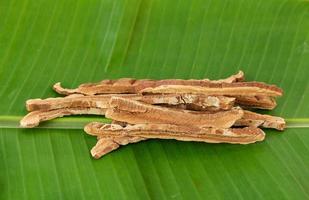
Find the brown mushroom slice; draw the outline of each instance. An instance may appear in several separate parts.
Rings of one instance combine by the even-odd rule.
[[[229,110],[234,106],[235,98],[232,97],[218,96],[196,95],[192,94],[155,94],[151,95],[143,95],[141,99],[139,99],[139,101],[155,105],[176,105],[174,106],[181,105],[186,105],[185,107],[190,110],[210,111]]]
[[[72,89],[63,88],[60,82],[56,83],[53,88],[57,93],[65,95],[76,94],[92,95],[101,94],[115,94],[132,93],[136,93],[141,90],[150,87],[156,87],[162,85],[198,85],[212,83],[231,83],[245,80],[244,79],[244,74],[241,70],[238,73],[227,78],[214,81],[207,79],[197,80],[193,79],[187,80],[177,79],[155,80],[149,80],[145,79],[139,80],[128,78],[124,78],[116,80],[104,80],[98,83],[91,83],[81,84],[78,88]]]
[[[106,110],[107,109],[95,108],[62,108],[64,109],[60,109],[45,111],[39,111],[41,110],[31,112],[26,115],[20,122],[20,126],[24,128],[32,128],[39,125],[40,122],[50,120],[56,118],[65,116],[70,115],[80,115],[85,114],[104,115]]]
[[[182,94],[184,95],[176,94],[158,94],[150,95],[126,94],[114,94],[87,96],[73,94],[65,97],[61,97],[44,99],[31,99],[26,102],[26,107],[28,111],[41,110],[50,110],[64,108],[108,108],[110,99],[114,96],[119,97],[140,101],[151,104],[158,104],[177,105],[184,104],[188,105],[188,109],[192,108],[194,110],[210,110],[214,111],[219,110],[227,110],[231,109],[234,104],[235,98],[220,96],[208,96],[202,95]]]
[[[112,138],[106,137],[107,138],[102,138],[98,140],[95,146],[90,151],[92,156],[97,159],[110,152],[118,148],[119,148],[120,145],[118,143],[114,142]]]
[[[145,138],[139,137],[135,137],[122,136],[118,137],[102,137],[98,138],[98,140],[95,146],[90,151],[92,156],[97,159],[109,153],[110,152],[115,150],[119,148],[121,144],[122,145],[126,145],[130,143],[136,143],[147,139]]]
[[[165,93],[184,94],[182,93],[191,94],[202,94],[212,96],[218,95],[237,96],[272,96],[270,97],[282,96],[283,90],[274,85],[268,85],[264,83],[260,82],[239,82],[235,83],[210,83],[202,85],[197,86],[187,85],[163,85],[156,87],[150,87],[142,90],[139,92],[145,94],[150,93],[154,94],[155,93]]]
[[[136,136],[127,136],[111,137],[107,137],[97,136],[98,140],[95,146],[90,150],[92,157],[93,157],[97,159],[110,152],[117,149],[121,145],[126,145],[130,143],[136,143],[143,140],[146,140],[146,138],[144,138]],[[128,125],[127,123],[113,120],[112,123],[118,126],[124,127]]]
[[[269,115],[265,115],[252,112],[243,110],[245,111],[243,117],[235,122],[234,126],[243,126],[256,127],[271,128],[279,130],[284,130],[286,126],[286,123],[284,119],[283,118]]]
[[[132,85],[135,81],[134,79],[126,78],[113,81],[115,80],[108,80],[102,81],[99,83],[91,83],[81,84],[78,88],[74,89],[70,89],[64,88],[62,87],[60,82],[54,84],[53,88],[57,93],[65,95],[76,94],[92,95],[99,94],[115,94],[132,93],[136,93],[135,89]]]
[[[271,110],[275,108],[278,105],[273,97],[265,96],[235,96],[236,100],[235,99],[235,103],[243,107],[250,108],[254,108]]]
[[[214,83],[227,83],[242,82],[245,80],[244,72],[243,71],[239,71],[237,74],[231,75],[231,76],[224,79],[214,80],[211,81],[212,80],[208,80],[210,81]]]
[[[266,134],[261,129],[253,127],[239,128],[230,128],[226,129],[216,128],[205,128],[181,126],[168,124],[142,124],[128,125],[124,127],[116,124],[106,124],[97,122],[93,122],[86,125],[84,129],[87,134],[97,136],[99,141],[95,147],[95,149],[104,149],[101,152],[97,150],[91,152],[95,158],[104,155],[114,149],[115,144],[124,145],[141,141],[147,139],[173,139],[181,141],[191,141],[213,143],[247,144],[253,143],[264,140]],[[103,140],[113,141],[114,143],[110,142],[110,148],[108,144],[103,144],[104,147],[100,147]]]
[[[232,108],[231,110],[225,111],[221,111],[213,113],[211,112],[202,112],[182,110],[169,108],[158,106],[151,105],[136,101],[118,97],[112,97],[110,103],[111,107],[107,109],[106,113],[106,117],[114,120],[121,121],[133,124],[153,123],[158,124],[171,124],[193,126],[208,127],[212,127],[229,128],[234,124],[236,120],[240,119],[243,115],[243,110],[239,107]]]
[[[117,96],[116,94],[110,95],[112,94],[104,95],[87,96],[74,94],[65,97],[61,97],[42,99],[31,99],[26,101],[26,107],[28,111],[43,110],[51,110],[63,108],[108,108],[109,102],[111,97],[113,96]],[[124,95],[120,95],[121,97],[134,98],[138,99],[141,95],[135,94],[126,94]]]

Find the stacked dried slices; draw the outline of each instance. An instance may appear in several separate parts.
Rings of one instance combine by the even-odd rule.
[[[178,79],[156,80],[138,80],[126,78],[115,80],[104,80],[98,83],[81,84],[77,89],[65,89],[58,82],[53,86],[54,90],[65,97],[42,99],[31,99],[26,102],[27,109],[30,113],[23,118],[20,123],[22,127],[30,128],[38,126],[40,122],[68,115],[86,114],[103,115],[114,120],[110,125],[98,122],[93,122],[85,126],[84,130],[91,135],[97,136],[99,142],[90,150],[93,157],[98,158],[116,149],[120,146],[148,139],[174,139],[184,141],[193,141],[215,143],[249,144],[265,139],[265,134],[259,127],[281,130],[285,129],[285,122],[283,118],[259,114],[248,110],[257,109],[273,110],[276,106],[275,97],[282,96],[282,90],[276,86],[258,82],[244,82],[244,73],[240,72],[225,79],[215,80],[204,79],[200,80],[182,80]]]

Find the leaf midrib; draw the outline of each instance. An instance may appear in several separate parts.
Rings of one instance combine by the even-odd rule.
[[[106,123],[110,123],[112,121],[111,120],[103,117],[93,116],[83,117],[77,116],[79,117],[74,117],[70,116],[72,117],[59,118],[51,120],[53,121],[44,122],[39,126],[34,128],[55,129],[83,129],[84,125],[90,122],[97,121]],[[21,120],[23,116],[20,116],[0,115],[0,128],[21,128],[19,125],[19,121]],[[287,128],[291,129],[292,128],[309,128],[309,118],[286,118],[287,126]]]

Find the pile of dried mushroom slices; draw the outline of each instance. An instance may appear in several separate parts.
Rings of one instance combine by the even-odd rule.
[[[270,128],[281,130],[285,129],[285,122],[283,118],[255,113],[252,109],[262,109],[271,110],[276,107],[275,97],[282,96],[283,91],[275,85],[270,85],[260,82],[244,82],[244,72],[240,72],[225,79],[215,80],[206,79],[198,80],[193,79],[187,80],[176,79],[158,80],[152,80],[146,79],[138,80],[127,78],[115,80],[104,80],[98,83],[81,84],[77,89],[67,89],[62,87],[60,83],[56,83],[53,87],[56,92],[67,96],[63,97],[42,99],[31,99],[26,102],[26,107],[29,112],[20,122],[21,126],[27,128],[38,126],[40,122],[68,115],[90,114],[103,115],[114,120],[111,124],[107,124],[96,122],[89,123],[84,129],[87,134],[97,136],[98,141],[91,151],[93,157],[98,158],[116,149],[120,146],[148,139],[174,139],[184,141],[193,141],[215,143],[247,144],[264,140],[266,134],[259,128]]]

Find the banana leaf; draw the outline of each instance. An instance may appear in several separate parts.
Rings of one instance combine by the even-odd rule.
[[[116,0],[1,0],[0,5],[0,172],[0,199],[206,199],[309,199],[309,77],[309,2],[304,0],[247,0]],[[82,129],[82,124],[92,120],[108,121],[102,117],[70,117],[43,123],[39,129],[19,129],[18,122],[26,112],[24,102],[30,98],[44,98],[57,96],[50,87],[56,82],[61,81],[65,87],[77,87],[80,83],[125,77],[162,79],[169,78],[208,78],[215,79],[225,77],[241,69],[245,72],[247,80],[256,80],[278,85],[286,92],[278,101],[277,109],[266,113],[285,117],[288,122],[288,128],[284,133],[266,129],[266,141],[249,145],[209,144],[168,140],[152,140],[128,145],[97,160],[90,156],[89,151],[96,142],[96,138],[86,135]]]

